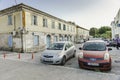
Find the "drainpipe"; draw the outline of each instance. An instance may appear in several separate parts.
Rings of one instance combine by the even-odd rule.
[[[22,25],[21,36],[21,48],[22,46],[21,50],[22,54],[24,52],[23,47],[24,47],[23,44],[23,33],[25,26],[25,14],[24,10],[22,10],[21,15],[21,20],[22,24],[20,25]]]
[[[15,15],[13,15],[14,23],[14,30],[11,34],[12,36],[12,49],[11,50],[12,52],[14,47],[13,46],[14,46],[13,41],[13,37],[15,33],[16,35],[16,31],[14,34],[14,32],[16,29],[16,19]]]

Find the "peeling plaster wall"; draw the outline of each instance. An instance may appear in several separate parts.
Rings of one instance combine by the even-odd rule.
[[[11,48],[10,46],[9,48],[8,41],[8,37],[11,35],[9,34],[0,34],[0,49],[3,50],[10,50]]]
[[[45,49],[45,45],[46,46],[44,42],[45,41],[45,37],[44,33],[38,32],[29,32],[28,34],[24,34],[23,37],[23,43],[24,45],[23,46],[24,52],[37,52]],[[34,43],[34,37],[35,35],[39,36],[39,42],[38,46],[35,46]]]
[[[22,49],[20,48],[22,48],[21,43],[21,38],[14,37],[13,40],[13,51],[20,52],[21,52]]]

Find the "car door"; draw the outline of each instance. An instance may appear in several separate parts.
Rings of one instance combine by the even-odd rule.
[[[69,44],[67,43],[66,42],[65,49],[66,58],[69,58],[70,57],[70,53]]]
[[[70,54],[69,52],[70,56],[73,56],[74,52],[74,47],[72,43],[69,43],[69,49],[70,47],[69,51],[70,49]]]

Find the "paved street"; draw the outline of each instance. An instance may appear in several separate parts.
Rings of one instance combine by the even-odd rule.
[[[65,65],[65,66],[52,65],[48,65],[46,64],[40,63],[40,53],[36,53],[35,52],[34,57],[32,60],[32,55],[27,53],[23,54],[20,55],[20,59],[18,59],[18,53],[14,52],[12,52],[0,51],[0,69],[1,67],[0,74],[0,80],[89,80],[120,80],[120,50],[116,50],[116,48],[113,48],[112,52],[111,50],[110,53],[111,55],[113,60],[112,61],[112,70],[109,72],[105,72],[93,71],[89,70],[79,69],[77,62],[77,58],[70,59]],[[78,44],[76,45],[77,49],[77,52],[76,57],[79,52],[78,47],[79,49],[80,44]],[[1,53],[5,53],[5,52],[7,53],[5,58],[4,60],[4,55]]]
[[[1,68],[0,72],[1,76],[0,74],[0,80],[89,80],[87,79],[92,80],[119,80],[120,78],[120,76],[118,75],[112,74],[108,74],[97,72],[86,71],[78,69],[69,68],[58,66],[47,65],[39,63],[40,64],[33,64],[19,61],[15,61],[7,60],[0,59],[0,66],[1,64],[0,68]]]

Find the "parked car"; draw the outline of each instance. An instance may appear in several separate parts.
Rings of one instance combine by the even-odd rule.
[[[79,65],[80,68],[91,69],[98,69],[102,71],[112,70],[111,69],[111,58],[109,54],[109,51],[113,49],[111,48],[107,48],[106,43],[105,45],[104,41],[100,40],[94,40],[92,41],[87,41],[83,46],[83,48],[80,48],[81,51],[78,57],[78,61]]]
[[[111,46],[115,47],[117,44],[114,40],[111,40],[109,44],[109,46]]]
[[[52,44],[51,45],[51,46],[44,51],[41,55],[41,58],[40,58],[43,63],[54,64],[59,64],[64,65],[67,59],[71,58],[69,57],[74,57],[76,52],[76,51],[75,47],[73,43],[68,41],[58,41],[60,42],[56,42]]]
[[[84,43],[84,40],[83,39],[79,39],[75,42],[78,44]]]
[[[108,40],[104,40],[104,41],[106,45],[106,46],[110,46],[110,41]]]

